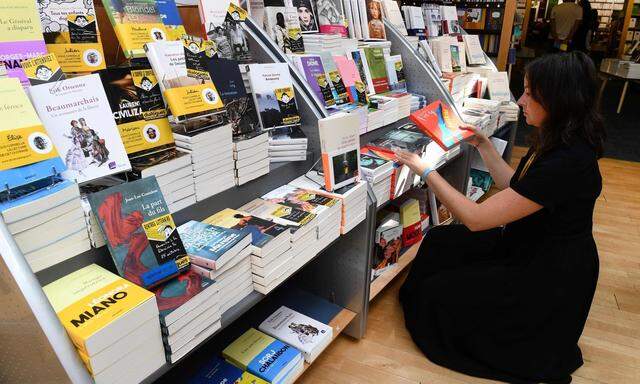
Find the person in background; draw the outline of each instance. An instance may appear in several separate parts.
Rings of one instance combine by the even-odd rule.
[[[554,41],[554,48],[564,51],[570,49],[572,40],[580,24],[583,17],[583,11],[581,7],[575,3],[575,0],[565,0],[562,4],[556,5],[551,12],[551,27],[550,34]]]
[[[592,8],[589,0],[581,0],[580,5],[582,9],[582,20],[574,36],[573,40],[574,44],[573,48],[587,53],[590,49],[590,43],[594,32],[597,28],[598,22],[598,11]]]
[[[515,171],[505,162],[486,136],[473,127],[466,127],[476,134],[467,141],[477,148],[500,191],[481,203],[473,202],[455,189],[425,160],[411,152],[397,152],[397,158],[425,180],[429,188],[463,225],[434,226],[426,235],[400,292],[406,327],[417,345],[432,362],[469,375],[512,383],[569,383],[573,372],[583,364],[582,353],[578,345],[594,296],[599,270],[598,254],[592,231],[594,206],[603,186],[597,159],[602,156],[605,136],[603,119],[598,111],[597,90],[597,70],[587,54],[576,52],[545,55],[530,63],[525,69],[524,92],[518,101],[528,124],[535,128],[531,137],[532,146]]]

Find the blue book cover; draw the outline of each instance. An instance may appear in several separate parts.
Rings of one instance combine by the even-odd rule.
[[[117,185],[89,195],[88,200],[106,239],[111,254],[119,274],[128,280],[147,288],[152,287],[177,275],[181,272],[189,269],[190,263],[174,222],[155,177],[154,176]]]
[[[263,380],[258,378],[252,374],[244,371],[218,357],[214,357],[214,359],[201,368],[200,371],[187,382],[190,384],[268,384]]]
[[[67,169],[60,157],[55,157],[50,159],[41,161],[27,165],[5,170],[0,172],[0,187],[2,190],[19,188],[44,179],[50,179],[54,175],[58,175]]]
[[[176,5],[175,0],[156,0],[157,8],[163,23],[165,25],[175,26],[183,24],[178,9]]]
[[[217,260],[236,245],[244,238],[251,233],[246,230],[238,230],[225,228],[192,220],[177,228],[188,255],[200,257],[215,261]]]
[[[2,201],[0,204],[0,213],[8,209],[34,201],[44,197],[61,191],[67,188],[74,186],[75,183],[71,181],[57,178],[51,185],[47,180],[47,184],[37,188],[38,183],[29,184],[29,187],[34,186],[33,190],[27,190],[25,186],[22,190],[21,196],[14,199],[6,200],[7,195],[3,195]]]
[[[225,102],[230,99],[235,99],[243,97],[247,95],[246,90],[238,62],[236,60],[220,58],[215,60],[208,60],[207,64],[209,73],[218,93]]]

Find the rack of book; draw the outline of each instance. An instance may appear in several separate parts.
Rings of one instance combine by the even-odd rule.
[[[20,34],[0,28],[0,55],[13,71],[0,71],[1,119],[10,123],[2,140],[0,170],[0,270],[7,287],[1,294],[20,312],[6,311],[0,317],[1,327],[21,322],[21,332],[13,325],[7,340],[15,350],[8,381],[41,377],[77,383],[192,382],[235,381],[293,383],[341,332],[360,339],[366,330],[369,301],[414,258],[425,231],[454,221],[450,213],[408,168],[394,163],[394,151],[404,149],[428,158],[457,190],[469,194],[473,152],[458,127],[466,120],[494,132],[514,115],[504,77],[494,75],[495,66],[457,74],[439,65],[390,22],[391,11],[382,1],[283,1],[247,2],[248,12],[231,0],[199,0],[197,5],[177,8],[173,0],[118,1],[106,0],[94,7],[81,0],[57,3],[10,0],[10,20],[31,25],[36,33]],[[447,40],[437,54],[465,49],[465,37],[451,30],[457,41]],[[485,81],[489,99],[467,97]],[[58,36],[43,36],[51,31],[53,24],[63,28]],[[467,68],[481,68],[463,56]],[[41,354],[26,353],[36,347]]]

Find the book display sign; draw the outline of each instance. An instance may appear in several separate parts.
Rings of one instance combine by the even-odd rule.
[[[0,138],[0,171],[27,165],[42,161],[55,159],[52,165],[57,167],[60,172],[64,167],[58,157],[58,153],[51,139],[47,133],[20,83],[18,79],[12,78],[0,79],[0,121],[5,122],[0,129],[1,133]],[[2,180],[3,187],[7,185],[12,186],[11,180]]]
[[[56,58],[55,54],[51,53],[50,54],[26,60],[22,63],[22,68],[31,86],[48,83],[53,83],[65,79],[65,76]]]
[[[112,257],[120,275],[128,280],[146,287],[152,287],[189,269],[190,261],[155,177],[150,177],[118,185],[89,195],[89,202],[105,237]]]
[[[64,72],[89,72],[104,69],[106,65],[95,14],[93,2],[81,0],[68,0],[64,1],[38,1],[38,10],[48,51],[55,54]]]
[[[21,62],[25,60],[47,54],[47,49],[43,38],[39,15],[36,6],[36,2],[31,0],[3,0],[0,4],[0,63],[4,65],[8,76],[19,78],[24,88],[28,87],[29,83],[21,68]]]
[[[66,165],[67,171],[63,172],[63,177],[83,183],[105,176],[127,171],[131,168],[124,146],[120,137],[103,87],[99,75],[94,74],[31,87],[30,92],[33,104]]]
[[[471,131],[459,129],[463,123],[455,114],[453,110],[447,105],[438,100],[424,108],[411,114],[410,118],[420,130],[429,136],[445,150],[451,149],[473,135]]]

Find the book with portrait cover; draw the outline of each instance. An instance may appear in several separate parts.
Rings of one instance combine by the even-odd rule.
[[[419,129],[430,137],[436,142],[446,151],[458,145],[463,141],[473,135],[472,131],[459,129],[463,123],[457,116],[451,107],[438,100],[430,104],[424,108],[415,112],[410,115],[410,119],[414,122]]]
[[[251,232],[244,230],[240,230],[225,228],[193,220],[191,220],[177,228],[192,263],[209,269],[216,270],[222,267],[227,261],[235,256],[243,249],[251,244]]]
[[[93,74],[64,80],[56,83],[48,83],[30,87],[30,93],[33,104],[67,168],[63,175],[66,179],[75,180],[81,184],[106,176],[130,170],[131,166],[124,146],[110,108],[109,102],[98,74]]]
[[[315,2],[311,0],[288,0],[288,2],[291,2],[293,6],[297,8],[300,25],[302,33],[315,33],[319,32],[318,20],[316,19]]]
[[[403,229],[400,223],[400,218],[398,212],[390,212],[387,216],[383,218],[376,230],[375,235],[375,247],[372,266],[372,278],[379,276],[391,266],[397,263],[402,245],[402,239]]]
[[[214,42],[217,48],[217,54],[219,58],[233,59],[245,63],[251,61],[251,55],[249,41],[243,28],[243,24],[247,17],[247,12],[230,0],[218,0],[214,1],[204,0],[200,0],[198,4],[202,22],[207,39]]]
[[[8,76],[19,78],[24,88],[28,87],[29,83],[21,68],[21,62],[28,59],[48,54],[43,37],[43,33],[37,8],[36,2],[32,0],[5,0],[0,3],[0,63],[4,65]]]
[[[49,52],[56,54],[64,72],[89,72],[104,69],[106,64],[93,2],[82,0],[73,0],[57,1],[37,1],[45,41]]]
[[[258,110],[258,115],[263,129],[266,130],[285,126],[298,125],[300,122],[300,117],[297,106],[291,77],[287,63],[273,63],[271,64],[252,64],[248,65],[248,73],[255,104]]]
[[[175,276],[189,268],[190,261],[169,210],[154,176],[121,184],[88,195],[88,200],[106,239],[108,247],[119,274],[128,280],[146,287],[152,287]]]
[[[386,92],[390,90],[388,77],[387,73],[384,53],[382,48],[374,47],[363,48],[366,58],[367,64],[367,68],[371,76],[371,80],[373,87],[374,93],[378,94]]]
[[[333,198],[317,194],[312,191],[307,190],[288,185],[284,185],[260,197],[265,200],[315,214],[321,214],[338,203],[338,200]]]
[[[338,34],[345,38],[349,37],[349,33],[347,27],[348,23],[345,16],[345,11],[341,0],[316,0],[316,13],[318,17],[318,21],[320,33],[327,34]]]
[[[363,34],[364,34],[363,38],[368,39],[373,39],[386,40],[386,34],[383,19],[383,8],[381,0],[359,0],[361,17],[364,24],[366,21],[366,25],[362,25]],[[366,14],[366,18],[362,16]]]
[[[154,73],[150,67],[117,67],[104,70],[99,73],[110,103],[111,110],[127,153],[130,159],[137,158],[170,149],[175,147],[174,139],[162,98],[159,86]]]

